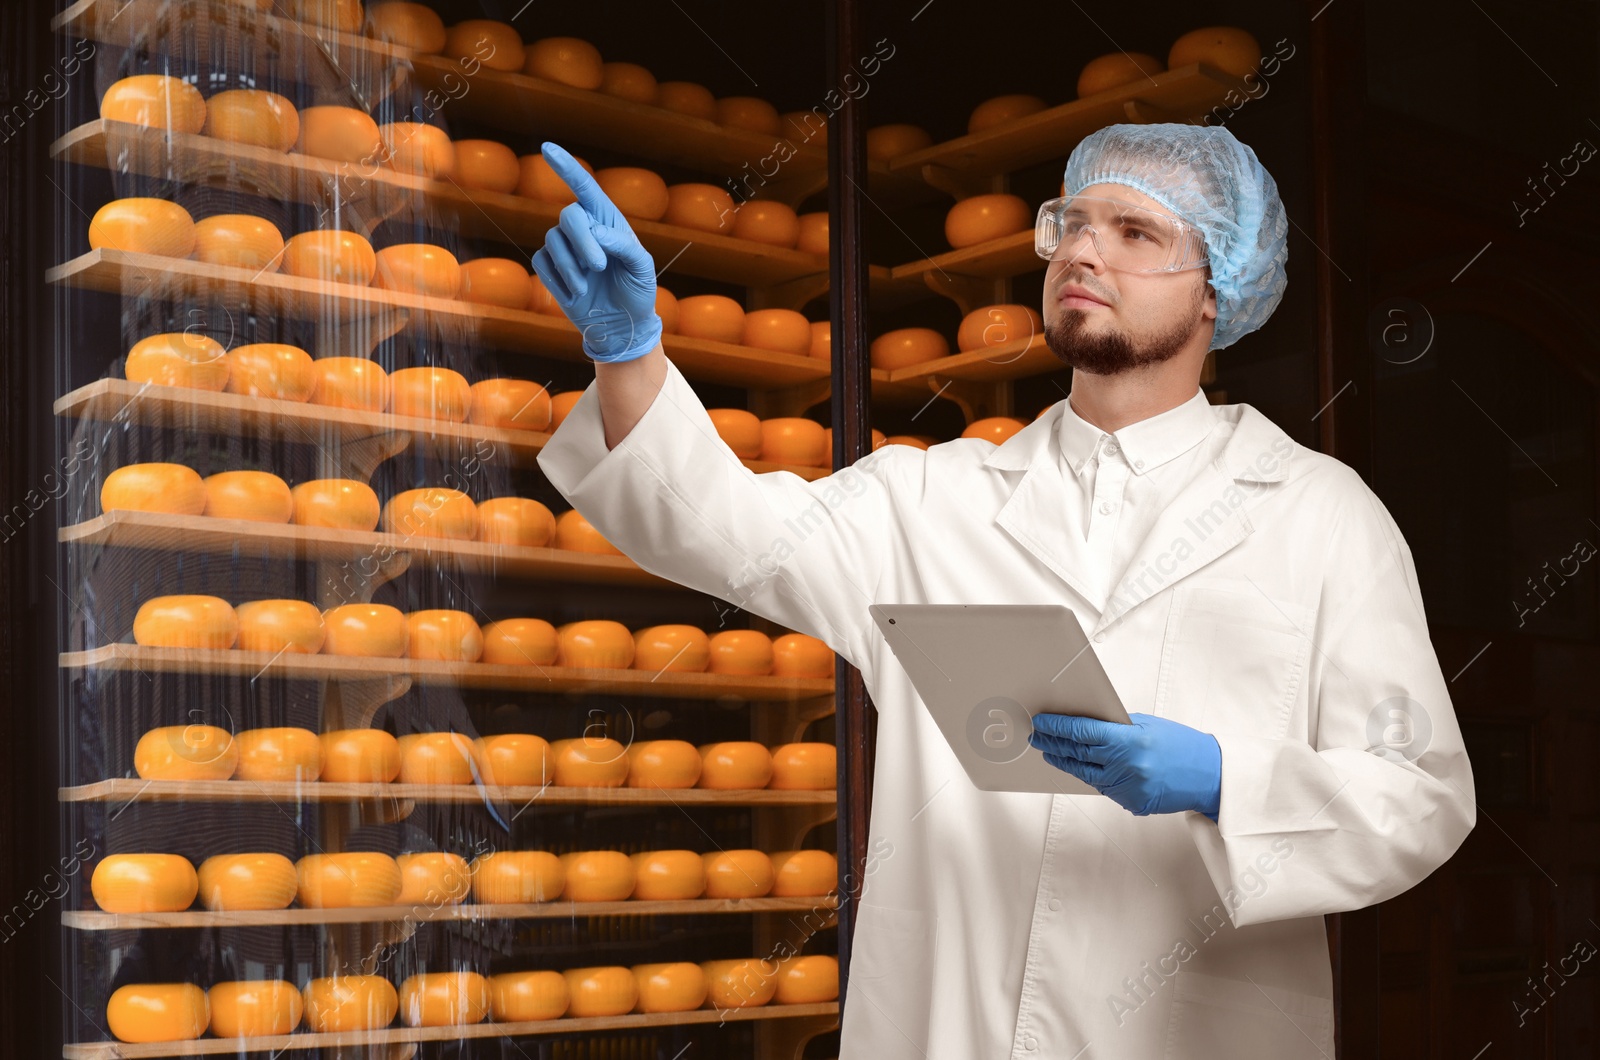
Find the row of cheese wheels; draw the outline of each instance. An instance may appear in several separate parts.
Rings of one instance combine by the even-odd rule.
[[[218,725],[161,726],[143,733],[134,750],[134,769],[141,779],[164,781],[205,781],[387,783],[454,785],[536,786],[738,790],[831,790],[836,783],[836,749],[832,743],[795,741],[770,748],[756,741],[719,741],[696,745],[671,738],[624,743],[597,735],[551,740],[523,733],[470,737],[458,732],[422,732],[397,737],[379,729],[348,729],[317,733],[298,727],[258,728],[233,733]]]
[[[397,1016],[406,1027],[465,1026],[489,1021],[506,1023],[619,1015],[830,1002],[838,999],[838,963],[834,956],[792,954],[772,959],[753,958],[588,967],[503,973],[486,977],[471,971],[420,973],[406,978],[398,991],[388,979],[374,975],[350,975],[311,979],[302,991],[286,980],[221,981],[205,991],[193,983],[146,983],[125,985],[113,993],[107,1005],[107,1024],[113,1035],[127,1043],[193,1040],[209,1032],[218,1039],[289,1034],[303,1025],[310,1032],[339,1033],[376,1030],[390,1026]]]
[[[745,849],[704,853],[677,849],[625,853],[614,850],[587,850],[556,854],[543,850],[493,851],[468,860],[455,853],[436,851],[390,855],[373,851],[310,854],[294,862],[275,852],[212,855],[197,868],[184,856],[165,853],[110,854],[98,863],[91,878],[91,893],[99,909],[111,914],[185,912],[198,899],[206,911],[281,911],[296,901],[305,909],[411,907],[419,913],[462,903],[470,896],[478,905],[554,902],[674,901],[826,896],[837,888],[837,863],[833,854],[819,850],[762,851]]]
[[[631,631],[619,621],[600,619],[575,620],[558,626],[539,618],[505,618],[482,626],[467,612],[449,609],[426,609],[407,613],[387,604],[361,603],[338,605],[324,611],[309,602],[289,599],[255,600],[234,606],[216,596],[190,594],[155,597],[144,602],[135,614],[132,631],[135,644],[151,647],[392,658],[507,665],[649,670],[653,672],[708,673],[748,677],[825,678],[834,674],[834,654],[822,640],[793,632],[774,638],[759,630],[730,629],[711,634],[689,624],[659,624]]]

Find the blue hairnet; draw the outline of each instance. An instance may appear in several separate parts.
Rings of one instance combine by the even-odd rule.
[[[1069,157],[1064,174],[1065,195],[1075,195],[1094,184],[1113,183],[1128,186],[1150,197],[1177,216],[1197,226],[1204,235],[1211,272],[1210,283],[1216,293],[1217,313],[1211,349],[1221,349],[1262,326],[1277,306],[1286,286],[1287,218],[1274,181],[1251,150],[1224,127],[1161,123],[1153,124],[1116,124],[1101,128],[1080,142]]]

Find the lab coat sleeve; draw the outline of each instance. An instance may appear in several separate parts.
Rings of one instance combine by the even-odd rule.
[[[1236,926],[1363,908],[1387,900],[1419,883],[1452,855],[1475,824],[1476,806],[1471,769],[1445,680],[1430,640],[1412,555],[1391,516],[1358,475],[1346,468],[1326,550],[1330,557],[1307,666],[1309,741],[1217,734],[1222,753],[1221,802],[1216,824],[1196,812],[1187,820],[1207,869]],[[1412,741],[1405,744],[1405,714],[1410,713]]]
[[[644,569],[821,640],[852,663],[863,656],[869,607],[884,564],[892,510],[886,476],[893,463],[889,445],[826,477],[809,481],[789,471],[757,473],[745,467],[716,431],[706,409],[677,367],[669,361],[663,388],[631,431],[612,450],[606,448],[597,387],[588,387],[537,459],[550,482],[598,531]]]

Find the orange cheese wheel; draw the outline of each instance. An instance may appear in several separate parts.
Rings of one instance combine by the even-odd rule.
[[[298,900],[304,908],[339,908],[383,906],[393,904],[401,892],[402,882],[399,867],[392,857],[379,852],[357,851],[305,855],[296,862],[296,869],[299,885]]]
[[[905,445],[924,450],[928,449],[930,443],[922,439],[915,436],[905,435],[896,435],[886,437],[886,444],[898,444]]]
[[[116,854],[105,857],[95,866],[90,883],[92,896],[101,910],[113,913],[175,912],[187,909],[193,902],[198,892],[199,882],[194,866],[187,858],[173,854],[150,853],[146,854]]]
[[[534,618],[511,618],[490,623],[483,627],[484,651],[479,661],[500,665],[554,665],[558,656],[558,638],[554,626],[546,620]]]
[[[226,391],[245,396],[260,397],[299,402],[306,402],[317,388],[318,380],[310,355],[298,347],[280,343],[258,343],[235,347],[226,353],[230,368]]]
[[[168,595],[149,599],[139,607],[133,623],[134,642],[144,646],[222,650],[231,649],[237,640],[239,623],[235,609],[226,601],[210,595]]]
[[[962,432],[961,438],[983,438],[997,445],[1001,444],[1022,429],[1025,425],[1021,420],[1007,416],[993,416],[972,421]]]
[[[193,516],[203,514],[206,495],[203,481],[193,469],[179,464],[155,462],[127,465],[110,472],[101,487],[100,498],[102,511],[128,510]]]
[[[709,665],[710,639],[704,631],[695,626],[684,624],[662,624],[643,628],[633,632],[634,652],[631,667],[638,669],[677,672],[704,672]]]
[[[771,1002],[776,989],[776,966],[766,961],[752,958],[700,962],[707,979],[708,989],[706,1006],[721,1009],[757,1007]]]
[[[192,256],[202,263],[248,269],[257,275],[278,272],[286,243],[277,226],[264,218],[246,214],[218,214],[195,222],[195,245]]]
[[[437,126],[411,121],[384,123],[378,128],[384,148],[383,164],[399,172],[439,181],[453,179],[456,167],[455,149],[447,133]]]
[[[530,294],[529,308],[532,312],[555,317],[569,326],[573,326],[536,273],[529,278]]]
[[[835,890],[838,882],[837,859],[833,854],[820,850],[778,851],[769,855],[776,875],[771,893],[772,897],[812,897],[826,895]]]
[[[512,258],[477,258],[461,264],[459,297],[463,301],[476,304],[492,305],[514,310],[526,310],[531,295],[528,270]]]
[[[634,787],[680,789],[696,787],[703,768],[703,760],[696,746],[682,740],[650,740],[630,744],[628,748],[629,770],[626,786]]]
[[[204,515],[216,518],[275,523],[288,523],[292,515],[292,494],[287,484],[279,477],[267,472],[247,470],[214,473],[204,479],[207,497]]]
[[[342,163],[376,166],[382,157],[384,150],[378,126],[372,117],[364,111],[345,106],[320,105],[304,108],[300,113],[300,134],[295,147],[299,153]]]
[[[359,32],[364,20],[363,0],[274,0],[274,8],[285,12],[297,21],[308,22],[349,33]],[[283,5],[280,9],[275,5]]]
[[[384,411],[390,403],[391,389],[388,374],[381,366],[363,357],[332,357],[313,360],[312,371],[314,382],[309,402],[319,405],[376,412]]]
[[[555,431],[581,398],[585,391],[577,390],[553,395],[551,399],[552,418],[550,431]]]
[[[412,1027],[428,1027],[473,1024],[481,1022],[488,1016],[490,1007],[489,985],[487,979],[475,971],[420,973],[405,979],[398,993],[399,1014],[403,1024]]]
[[[933,142],[932,136],[924,129],[913,124],[893,123],[867,129],[865,136],[865,147],[869,161],[885,161],[929,147]]]
[[[752,460],[760,458],[762,442],[761,421],[752,413],[744,409],[718,408],[706,410],[719,436],[739,458]]]
[[[472,863],[472,892],[475,901],[482,904],[522,904],[555,900],[562,896],[565,886],[565,866],[556,855],[543,851],[498,851],[476,857]]]
[[[702,231],[730,233],[735,219],[736,207],[730,194],[719,186],[706,183],[689,182],[670,185],[668,189],[668,205],[661,218],[663,223]]]
[[[199,901],[209,911],[263,910],[288,908],[298,892],[298,880],[294,863],[278,853],[242,853],[211,856],[201,863],[197,872]]]
[[[408,629],[407,657],[415,659],[461,662],[476,662],[482,654],[483,642],[481,630],[477,622],[470,614],[458,610],[440,609],[413,611],[407,615]]]
[[[291,151],[299,138],[300,126],[299,112],[287,98],[276,93],[258,89],[230,89],[213,95],[206,103],[204,133],[216,139],[283,152]]]
[[[395,859],[402,875],[402,889],[396,903],[403,905],[420,905],[431,909],[462,902],[471,890],[470,869],[466,861],[454,853],[434,851],[402,854]]]
[[[555,548],[601,554],[623,555],[622,551],[608,541],[574,508],[557,515],[552,543]]]
[[[366,34],[374,39],[422,54],[437,54],[443,51],[446,43],[446,29],[440,16],[429,6],[419,3],[385,0],[370,6],[367,12]]]
[[[520,176],[520,168],[517,156],[509,147],[496,141],[481,139],[455,140],[456,182],[466,189],[484,190],[502,194],[515,193]]]
[[[724,295],[709,294],[685,297],[678,300],[679,316],[677,333],[685,337],[698,338],[734,344],[740,343],[744,335],[744,309],[736,300]]]
[[[635,881],[632,898],[643,901],[660,900],[689,900],[699,898],[705,888],[705,869],[700,853],[688,850],[658,850],[631,854]]]
[[[760,630],[740,629],[721,630],[709,638],[708,672],[744,676],[765,676],[771,673],[773,662],[773,651],[771,638]]]
[[[476,738],[473,742],[473,753],[479,774],[485,783],[500,786],[542,786],[553,782],[555,775],[554,760],[549,743],[541,737],[531,734],[500,734]]]
[[[320,479],[301,483],[292,488],[293,523],[297,525],[366,532],[374,531],[380,519],[380,503],[375,492],[366,483],[350,479]]]
[[[818,112],[827,109],[819,106],[809,110],[789,111],[781,114],[782,124],[782,134],[795,144],[813,143],[816,147],[825,149],[827,142],[827,114]]]
[[[1253,35],[1241,28],[1225,26],[1212,26],[1194,29],[1177,38],[1170,47],[1167,59],[1168,69],[1174,69],[1196,63],[1205,63],[1241,79],[1255,72],[1261,56],[1259,45]]]
[[[672,292],[658,283],[656,292],[655,309],[662,322],[663,334],[678,334],[679,308],[678,300]]]
[[[383,508],[382,520],[385,531],[406,536],[471,540],[477,533],[477,513],[475,504],[463,491],[434,487],[426,487],[398,493]]]
[[[550,754],[554,767],[554,783],[559,786],[588,787],[621,787],[629,774],[630,765],[626,750],[621,743],[608,737],[587,736],[576,738],[554,740],[550,746]]]
[[[541,39],[525,46],[523,73],[585,90],[599,89],[603,82],[603,65],[600,51],[592,44],[576,37],[556,36]]]
[[[839,979],[837,958],[826,954],[796,956],[778,961],[773,1001],[778,1004],[805,1004],[829,1002],[837,999],[839,994]]]
[[[635,648],[631,632],[622,624],[612,620],[594,619],[569,622],[556,627],[558,652],[557,665],[565,667],[592,668],[629,668],[632,664]]]
[[[807,351],[809,356],[824,360],[831,360],[831,321],[817,321],[810,324],[811,332],[811,341]]]
[[[964,352],[1030,339],[1043,333],[1044,327],[1041,315],[1032,307],[1014,304],[998,304],[980,308],[966,315],[961,322],[957,336],[957,348]]]
[[[447,30],[443,53],[447,58],[475,61],[492,70],[516,72],[521,70],[524,60],[524,45],[516,29],[508,23],[484,19],[469,19],[451,26]]]
[[[834,744],[822,742],[792,742],[775,747],[771,753],[771,778],[767,786],[779,790],[830,790],[836,787],[836,748]]]
[[[762,436],[761,459],[777,463],[813,467],[826,467],[831,459],[831,453],[823,426],[805,417],[776,417],[761,420]]]
[[[891,330],[874,339],[868,351],[871,367],[886,370],[900,369],[950,355],[949,341],[938,331],[924,327],[910,327]]]
[[[550,395],[543,385],[529,380],[506,378],[484,379],[471,385],[467,420],[472,423],[487,426],[526,430],[545,431],[550,427]],[[527,283],[522,283],[524,293],[528,290]]]
[[[157,198],[136,197],[114,200],[99,208],[91,219],[88,230],[90,248],[182,258],[188,258],[195,248],[196,238],[195,222],[189,212],[180,205]]]
[[[289,599],[266,599],[240,603],[235,608],[239,630],[236,645],[241,650],[275,653],[318,654],[326,637],[321,613],[315,605],[305,601]]]
[[[389,373],[390,394],[390,411],[397,415],[421,417],[459,423],[466,420],[470,411],[472,396],[471,388],[465,377],[452,369],[437,367],[412,367]]]
[[[442,247],[425,243],[407,243],[386,247],[376,253],[377,269],[372,281],[373,287],[397,292],[453,300],[461,290],[461,265],[452,253]]]
[[[312,782],[320,778],[322,765],[322,746],[318,735],[304,728],[290,727],[246,729],[235,736],[239,749],[239,762],[234,775],[238,780],[277,782]]]
[[[320,779],[326,782],[365,783],[389,783],[399,775],[401,756],[397,739],[386,731],[375,729],[346,729],[321,733],[323,767]]]
[[[989,99],[978,105],[970,114],[967,129],[970,136],[1047,109],[1048,104],[1038,96],[1027,94],[1008,94]]]
[[[716,98],[710,90],[699,83],[684,81],[660,81],[657,85],[654,103],[661,108],[709,121],[715,121],[717,112]]]
[[[616,1016],[631,1012],[638,1001],[638,988],[631,969],[623,966],[598,966],[562,970],[569,989],[569,1004],[566,1015],[574,1018]]]
[[[703,767],[697,786],[704,789],[727,790],[765,789],[773,775],[772,754],[764,744],[752,741],[724,741],[705,745],[700,748],[703,762]]]
[[[1006,237],[1032,228],[1035,216],[1025,199],[1009,193],[988,193],[971,196],[956,203],[946,215],[944,230],[949,246],[959,249]]]
[[[810,323],[803,314],[791,309],[774,308],[750,311],[744,314],[740,341],[743,346],[801,356],[809,355],[812,338]]]
[[[548,970],[505,973],[489,977],[491,1018],[496,1022],[517,1022],[556,1019],[565,1014],[570,1003],[566,977],[561,972]]]
[[[771,136],[782,135],[782,122],[776,107],[766,100],[749,96],[731,96],[717,99],[715,103],[715,122],[726,127],[743,129]]]
[[[400,658],[406,655],[409,628],[405,614],[390,605],[365,603],[340,605],[325,611],[323,616],[326,633],[323,650],[330,655],[389,658]]]
[[[205,992],[192,983],[141,983],[123,985],[111,995],[106,1007],[106,1023],[112,1034],[122,1042],[135,1043],[179,1041],[196,1039],[206,1032],[209,1022],[209,1007]]]
[[[398,780],[402,783],[441,785],[470,784],[474,782],[472,740],[459,732],[430,732],[410,734],[399,737],[401,764]]]
[[[799,241],[800,231],[800,221],[793,208],[781,202],[762,200],[745,202],[737,210],[731,235],[737,238],[787,248],[794,248]]]
[[[610,167],[597,171],[595,177],[601,188],[626,217],[654,221],[661,220],[669,206],[669,194],[666,182],[652,170],[638,167]]]
[[[1137,82],[1149,83],[1147,79],[1165,71],[1165,67],[1159,58],[1143,53],[1128,53],[1119,51],[1097,57],[1082,67],[1076,83],[1076,95],[1081,99]]]
[[[829,252],[829,229],[827,212],[821,211],[798,215],[797,220],[799,226],[795,248],[804,252],[821,256],[827,256]]]
[[[230,368],[223,345],[206,336],[190,332],[174,332],[149,336],[139,341],[130,349],[125,361],[124,376],[135,383],[187,387],[216,392],[225,389]]]
[[[657,95],[657,78],[646,68],[637,64],[625,62],[603,62],[602,67],[602,79],[599,89],[602,93],[642,104],[655,104]]]
[[[285,980],[249,980],[220,982],[211,986],[207,992],[210,1014],[210,1032],[218,1038],[236,1038],[289,1034],[299,1025],[303,1012],[303,1000],[300,990],[292,983]]]
[[[388,980],[376,975],[348,975],[311,979],[303,989],[304,1021],[308,1031],[320,1033],[336,1033],[380,1029],[392,1024],[398,1008],[398,997],[395,988]]]
[[[804,678],[832,678],[835,673],[835,653],[820,639],[799,633],[788,633],[773,639],[773,659],[772,676]]]
[[[691,1011],[700,1007],[704,1002],[708,989],[704,971],[698,964],[690,962],[665,962],[634,965],[632,969],[636,983],[638,997],[635,1010],[642,1013]]]
[[[532,499],[516,497],[501,497],[487,500],[477,505],[478,528],[477,540],[487,543],[531,547],[545,547],[554,535],[555,517],[545,505]]]
[[[539,153],[521,156],[519,160],[519,177],[515,192],[519,196],[563,206],[577,201],[575,193]],[[586,160],[574,155],[573,157],[585,171],[594,177],[595,171]]]
[[[773,887],[775,875],[771,860],[765,852],[752,849],[733,849],[705,853],[701,856],[706,872],[705,898],[743,899],[767,896]]]
[[[286,274],[306,279],[366,286],[372,283],[377,267],[376,254],[368,240],[357,233],[334,229],[301,232],[287,240],[282,262],[282,271]]]
[[[876,450],[884,443],[886,437],[882,431],[872,427],[870,431],[871,449]],[[825,450],[831,455],[833,449],[832,440],[832,427],[824,427]]]
[[[566,853],[560,856],[565,869],[566,888],[563,896],[574,902],[605,901],[619,901],[628,899],[633,893],[636,883],[634,862],[628,855],[614,850],[599,850]]]
[[[102,96],[99,109],[100,117],[106,120],[172,130],[179,133],[198,134],[206,124],[207,104],[196,87],[178,78],[159,74],[144,74],[123,78],[113,83]]]

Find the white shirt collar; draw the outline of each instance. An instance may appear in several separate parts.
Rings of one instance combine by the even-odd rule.
[[[1135,474],[1144,474],[1199,444],[1215,427],[1218,421],[1204,391],[1197,386],[1194,395],[1178,406],[1109,433],[1081,418],[1072,407],[1070,400],[1062,402],[1059,442],[1062,454],[1075,474],[1081,474],[1088,461],[1103,446],[1115,441]]]

